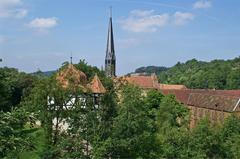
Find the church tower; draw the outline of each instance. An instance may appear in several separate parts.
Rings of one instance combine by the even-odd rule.
[[[110,15],[108,31],[107,44],[106,52],[105,63],[105,70],[106,76],[111,77],[115,77],[116,75],[116,59],[114,46],[113,31],[112,25],[112,21],[111,8],[110,11]]]

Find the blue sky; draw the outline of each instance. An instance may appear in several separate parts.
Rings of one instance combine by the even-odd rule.
[[[73,62],[77,63],[81,59],[85,59],[89,64],[101,67],[104,63],[106,44],[109,6],[113,6],[113,21],[115,44],[115,48],[117,59],[117,74],[120,75],[133,71],[138,67],[147,65],[168,66],[194,58],[201,60],[209,61],[213,59],[231,59],[240,55],[240,29],[239,25],[240,13],[239,7],[240,1],[236,0],[126,0],[0,0],[0,58],[4,58],[0,66],[15,67],[22,71],[31,72],[35,71],[39,69],[43,71],[58,69],[64,61],[68,61],[72,51]]]

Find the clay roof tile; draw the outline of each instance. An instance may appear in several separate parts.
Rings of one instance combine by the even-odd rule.
[[[106,89],[105,89],[97,75],[95,75],[93,79],[89,85],[88,86],[92,92],[92,93],[101,94],[106,92]]]
[[[58,73],[56,78],[57,80],[63,88],[66,88],[70,86],[71,85],[83,88],[84,90],[87,82],[87,78],[85,74],[81,71],[77,70],[74,66],[75,65],[70,64],[67,66],[68,67],[64,69]]]

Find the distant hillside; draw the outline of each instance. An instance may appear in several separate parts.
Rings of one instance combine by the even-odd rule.
[[[33,74],[31,75],[42,76],[49,76],[53,75],[56,71],[49,71],[41,72],[43,71],[38,71],[30,74]]]
[[[141,67],[136,69],[135,72],[136,73],[146,73],[150,74],[153,73],[160,74],[162,72],[167,70],[169,68],[165,67],[163,67],[159,66],[161,67],[155,66],[148,66],[146,67]]]
[[[190,60],[184,63],[179,62],[175,65],[173,67],[167,68],[164,70],[156,69],[161,67],[152,66],[139,68],[135,71],[144,71],[148,72],[149,71],[154,72],[155,69],[159,72],[155,71],[158,76],[161,83],[178,84],[183,84],[190,88],[199,88],[222,89],[240,89],[240,57],[234,59],[230,60],[214,60],[210,62],[199,61],[195,59]]]

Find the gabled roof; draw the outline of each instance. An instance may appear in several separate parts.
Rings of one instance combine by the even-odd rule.
[[[106,92],[106,89],[105,89],[97,75],[96,74],[90,84],[88,84],[88,86],[92,93],[101,94]]]
[[[222,111],[224,111],[231,112],[236,110],[236,107],[238,107],[240,103],[239,102],[240,98],[236,97],[227,96],[213,95],[197,93],[191,93],[188,100],[187,105],[204,108],[217,110]]]
[[[218,90],[198,89],[187,89],[183,90],[169,89],[170,90],[164,89],[159,90],[165,95],[170,94],[171,94],[175,95],[177,100],[182,103],[186,105],[190,105],[192,106],[199,107],[224,111],[240,111],[239,105],[240,103],[239,98],[240,100],[240,90]],[[219,106],[215,107],[215,103],[216,104],[220,102]]]
[[[187,89],[185,85],[178,85],[166,84],[162,84],[158,83],[158,80],[156,75],[154,74],[150,75],[152,76],[138,75],[134,75],[123,77],[123,79],[132,84],[139,86],[140,88],[147,89],[161,89],[165,90],[174,89],[174,90]]]
[[[128,76],[118,77],[118,81],[126,81],[131,84],[133,84],[143,89],[151,89],[174,90],[172,89],[177,90],[187,89],[185,85],[179,85],[165,84],[161,84],[159,83],[156,75],[154,74],[150,75],[152,76],[146,75],[140,75],[136,74],[138,75],[134,75]]]
[[[133,84],[140,87],[140,88],[147,89],[158,89],[159,87],[159,85],[157,79],[153,76],[128,76],[130,77],[125,77],[124,79],[131,84]]]

